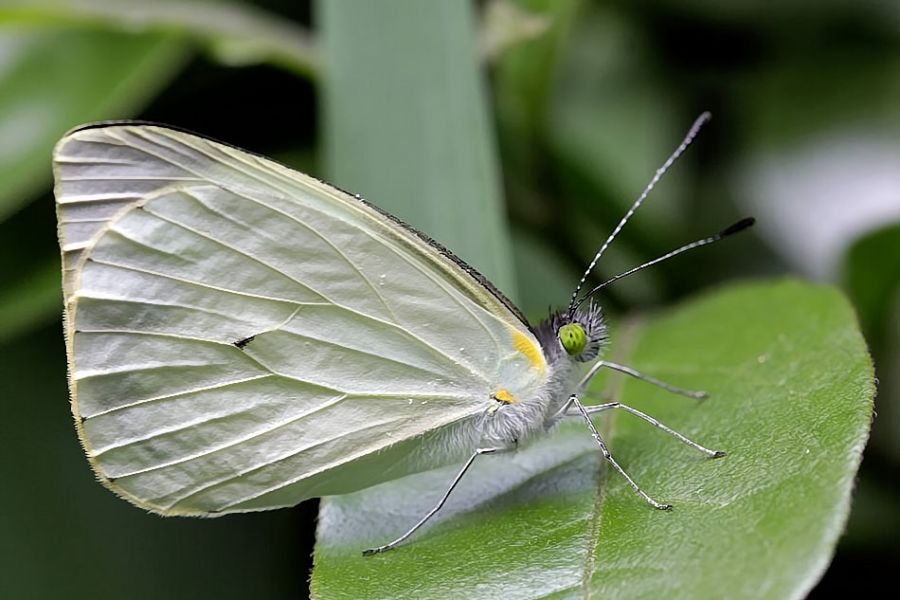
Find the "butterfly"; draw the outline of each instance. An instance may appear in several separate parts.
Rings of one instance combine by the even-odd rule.
[[[602,369],[615,370],[682,395],[701,398],[704,393],[681,389],[600,357],[607,342],[607,324],[593,296],[611,282],[683,252],[716,242],[753,224],[747,218],[713,236],[692,242],[581,293],[598,260],[668,167],[683,153],[709,115],[703,114],[597,252],[565,307],[535,326],[489,281],[444,247],[357,196],[243,150],[165,126],[130,122],[89,125],[70,131],[56,146],[53,158],[62,265],[71,406],[80,440],[98,479],[113,492],[144,509],[163,515],[211,516],[291,506],[309,498],[346,493],[453,462],[463,465],[434,508],[400,538],[364,553],[379,553],[401,544],[439,510],[473,462],[483,455],[513,450],[572,416],[583,418],[604,457],[644,501],[658,509],[670,508],[647,495],[615,461],[591,418],[613,408],[628,411],[711,458],[725,453],[701,446],[640,411],[615,401],[587,407],[580,401],[591,378]]]

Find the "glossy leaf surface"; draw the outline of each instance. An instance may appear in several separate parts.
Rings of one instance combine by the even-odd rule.
[[[708,390],[712,397],[698,404],[636,381],[618,382],[614,379],[592,389],[598,397],[611,389],[617,398],[652,415],[700,443],[729,452],[725,459],[708,460],[628,413],[598,418],[617,460],[647,492],[676,506],[668,513],[650,509],[601,461],[582,422],[566,425],[553,436],[512,456],[486,457],[464,481],[438,520],[395,552],[364,558],[360,550],[398,535],[428,509],[449,482],[453,469],[416,476],[348,496],[327,499],[321,516],[312,591],[319,597],[468,598],[618,597],[803,597],[825,569],[846,519],[853,480],[868,433],[874,389],[872,367],[852,310],[839,294],[828,288],[787,281],[741,285],[709,294],[621,331],[610,354],[623,362],[679,385]]]

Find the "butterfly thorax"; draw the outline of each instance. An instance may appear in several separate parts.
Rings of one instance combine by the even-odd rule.
[[[582,310],[572,313],[565,311],[553,313],[533,330],[546,360],[548,372],[545,383],[529,397],[514,397],[504,389],[499,389],[492,394],[493,403],[482,419],[482,434],[481,445],[485,446],[506,448],[515,447],[538,434],[542,434],[553,428],[563,418],[570,394],[580,392],[576,388],[583,374],[583,364],[597,357],[608,339],[607,330],[600,307],[593,302]]]

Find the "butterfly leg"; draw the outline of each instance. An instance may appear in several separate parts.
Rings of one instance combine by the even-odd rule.
[[[604,458],[608,461],[615,471],[619,473],[627,482],[637,494],[653,507],[662,510],[669,510],[672,508],[670,504],[659,503],[644,492],[622,468],[613,457],[601,435],[594,425],[588,412],[582,403],[578,399],[574,394],[569,397],[568,403],[576,408],[580,413],[586,422],[591,432],[592,436],[597,443]]]
[[[501,448],[482,448],[476,450],[469,458],[452,481],[450,485],[436,505],[418,522],[402,535],[389,543],[375,548],[368,549],[363,551],[363,556],[368,556],[388,551],[405,541],[409,537],[441,509],[449,497],[452,492],[478,456],[493,453],[504,449]]]
[[[657,379],[626,366],[608,361],[600,360],[595,363],[579,384],[579,389],[583,389],[601,368],[607,368],[621,372],[651,384],[655,385],[673,393],[697,399],[703,399],[708,397],[708,393],[701,391],[689,390],[672,385]]]
[[[671,435],[683,443],[703,453],[711,458],[718,458],[726,456],[726,452],[709,449],[693,441],[649,415],[631,407],[618,402],[611,402],[598,405],[584,407],[584,412],[588,415],[596,414],[607,410],[616,409],[622,409],[644,420],[654,426]],[[574,412],[570,411],[565,414],[571,416],[584,415],[580,411]]]

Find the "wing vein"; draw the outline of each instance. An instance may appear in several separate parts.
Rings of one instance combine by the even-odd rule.
[[[342,456],[339,460],[321,466],[314,470],[281,482],[277,484],[243,497],[220,508],[221,512],[232,507],[289,486],[303,479],[351,461],[362,455],[377,452],[397,442],[396,438],[368,446],[362,451]],[[222,482],[209,484],[199,491],[194,492],[172,504],[169,508],[202,491],[267,467],[278,462],[291,458],[300,452],[331,442],[348,434],[357,434],[371,429],[404,421],[403,417],[398,417],[357,429],[323,440],[299,451],[264,464],[231,477]],[[436,427],[444,426],[477,413],[468,412],[456,415],[435,426]]]
[[[270,373],[266,373],[259,375],[215,384],[206,386],[200,386],[168,394],[160,395],[130,403],[109,408],[90,415],[80,415],[85,421],[135,407],[167,400],[171,400],[201,392],[222,389],[235,385],[278,376]]]
[[[399,323],[397,316],[382,294],[353,260],[327,238],[310,226],[292,215],[256,199],[240,194],[234,194],[264,208],[288,218],[305,229],[326,244],[348,265],[353,269],[366,284],[391,316],[395,322]],[[187,193],[205,208],[234,223],[246,228],[249,227],[244,223],[229,215],[211,207],[205,203],[200,198],[186,191]],[[265,232],[257,232],[268,238],[273,239]]]
[[[350,313],[396,330],[421,344],[439,357],[452,361],[482,379],[487,378],[484,374],[473,367],[461,362],[456,358],[444,352],[424,339],[394,323],[389,322],[346,306],[330,302],[304,302],[267,296],[223,288],[194,280],[186,279],[169,274],[150,270],[130,265],[126,265],[101,259],[91,258],[91,261],[103,265],[142,273],[221,292],[260,300],[278,302],[298,306],[330,306]],[[110,299],[102,296],[95,296],[79,293],[79,297],[106,300]]]
[[[229,320],[238,320],[235,315],[201,306],[186,304],[178,302],[166,302],[144,299],[139,300],[112,296],[95,295],[89,294],[79,294],[79,299],[89,299],[112,303],[143,305],[161,308],[183,309]],[[297,302],[301,306],[333,306],[329,303],[303,302],[304,303]],[[106,329],[103,330],[94,330],[94,332],[107,331]],[[86,329],[79,329],[78,331],[89,331]],[[115,329],[110,329],[110,331],[115,331]]]
[[[451,293],[444,282],[434,277],[434,275],[413,262],[403,253],[385,238],[375,238],[369,231],[361,229],[368,235],[385,246],[436,284],[456,303],[464,310],[470,313],[479,324],[493,340],[498,349],[503,348],[496,336],[472,310],[469,306],[465,305],[458,296]],[[147,149],[141,148],[147,153],[176,167],[207,179],[212,183],[239,196],[267,207],[276,210],[258,199],[247,195],[240,191],[228,186],[223,181],[215,181],[180,164]],[[259,182],[265,187],[278,189],[287,198],[291,198],[290,191],[273,185],[271,181],[262,178],[252,173],[247,169],[239,169],[241,173]],[[174,140],[170,135],[164,137],[198,153],[213,161],[219,160],[202,148],[183,139]],[[238,158],[249,168],[258,170],[262,167],[257,164],[251,164],[242,157]],[[154,143],[141,133],[142,139],[148,143]],[[283,176],[267,169],[270,174],[276,174],[280,180]],[[287,214],[296,222],[302,224],[295,216]],[[305,206],[305,208],[321,213],[311,206]],[[175,148],[168,147],[172,152],[179,152]],[[293,179],[293,183],[297,183],[297,179]]]
[[[152,270],[136,266],[113,262],[108,260],[98,259],[91,256],[90,261],[108,266],[146,274],[168,279],[182,283],[221,292],[245,297],[294,305],[322,305],[322,303],[307,303],[300,301],[263,295],[249,292],[245,292],[221,287],[192,279],[188,279],[167,273]],[[334,305],[329,302],[328,305]]]
[[[159,219],[190,232],[198,236],[209,240],[214,243],[239,255],[244,256],[264,267],[288,279],[300,287],[321,297],[331,303],[337,305],[335,301],[311,286],[300,281],[291,275],[276,267],[268,263],[264,260],[248,252],[246,252],[219,239],[210,234],[201,231],[187,225],[164,216],[153,212],[145,207],[145,210]]]
[[[334,441],[349,434],[353,434],[395,423],[404,420],[402,417],[394,417],[389,419],[368,425],[349,432],[345,431],[340,434],[323,439],[257,465],[240,470],[227,476],[207,483],[197,488],[169,503],[166,507],[167,511],[191,497],[214,487],[220,486],[244,476],[261,470],[296,456],[301,453]],[[264,494],[272,490],[267,489],[227,505],[223,509]],[[285,482],[271,489],[277,489],[290,483]]]
[[[311,340],[321,344],[340,348],[346,351],[380,359],[396,364],[402,365],[432,376],[441,377],[447,377],[446,373],[441,373],[435,372],[414,364],[358,348],[351,347],[298,332],[285,329],[281,329],[280,331],[299,338]],[[488,383],[488,379],[477,373],[470,373],[476,376],[484,383]],[[462,366],[457,363],[456,366]]]
[[[284,421],[270,426],[237,439],[233,439],[225,443],[205,449],[201,452],[181,457],[177,459],[142,469],[116,476],[117,480],[166,468],[208,456],[226,449],[231,448],[269,434],[277,430],[290,425],[302,419],[323,411],[342,402],[347,398],[347,394],[341,394],[327,402]],[[140,439],[135,442],[147,441],[155,437],[176,431],[163,431],[149,436],[145,439]],[[210,421],[228,417],[229,415],[193,424],[193,426]],[[127,442],[123,447],[131,444]],[[191,495],[198,491],[191,491]]]

